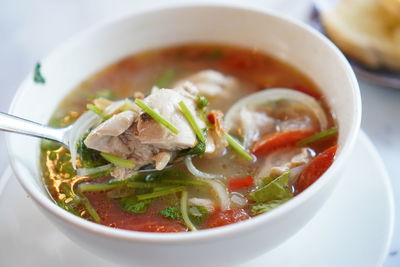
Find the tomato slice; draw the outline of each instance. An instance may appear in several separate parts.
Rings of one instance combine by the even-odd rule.
[[[277,149],[296,145],[297,142],[314,134],[316,132],[312,130],[290,130],[288,131],[277,132],[270,134],[266,135],[259,140],[255,142],[251,150],[251,152],[257,156],[261,156],[273,151]]]
[[[249,186],[253,183],[253,179],[254,180],[252,176],[248,176],[244,178],[230,178],[228,181],[228,187],[230,191],[240,190],[241,189]]]
[[[241,221],[249,219],[250,217],[246,212],[244,209],[239,208],[237,209],[233,209],[222,211],[221,210],[217,210],[211,214],[209,218],[207,220],[204,228],[211,228],[218,227],[235,223]]]
[[[337,148],[336,145],[327,149],[314,158],[305,168],[298,178],[297,183],[297,187],[296,185],[297,190],[296,194],[299,194],[307,188],[317,180],[331,165],[333,163]]]

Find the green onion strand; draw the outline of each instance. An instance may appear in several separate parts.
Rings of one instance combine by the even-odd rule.
[[[322,131],[304,139],[298,142],[297,145],[298,146],[302,147],[325,138],[335,135],[338,133],[338,128],[335,127],[335,128],[328,129],[324,131]]]
[[[127,168],[131,169],[135,168],[135,164],[133,161],[126,159],[124,159],[108,153],[101,152],[100,155],[106,160],[118,167]]]
[[[229,144],[235,152],[244,158],[249,161],[253,161],[254,157],[248,152],[246,150],[237,140],[227,133],[225,131],[224,135]]]
[[[190,111],[186,105],[182,100],[181,102],[180,100],[179,105],[183,114],[189,123],[199,140],[204,143],[206,140],[206,139],[202,131],[198,125],[193,115]]]
[[[179,186],[177,187],[169,188],[165,190],[158,191],[146,194],[138,195],[137,196],[137,200],[141,201],[142,200],[155,198],[171,194],[178,192],[184,191],[186,188],[183,186]]]
[[[135,100],[135,104],[148,114],[155,120],[164,126],[168,129],[175,134],[179,134],[179,130],[173,125],[144,102],[143,100],[136,98]]]

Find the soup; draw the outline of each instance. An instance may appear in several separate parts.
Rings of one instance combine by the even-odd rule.
[[[50,122],[51,126],[62,127],[75,123],[71,151],[53,142],[43,142],[41,157],[43,180],[52,199],[62,208],[78,216],[110,227],[147,232],[182,232],[217,227],[246,220],[267,212],[285,203],[303,191],[320,177],[333,162],[336,150],[337,128],[333,114],[320,91],[312,81],[298,70],[260,51],[214,44],[191,44],[139,53],[111,65],[83,82],[59,105]]]

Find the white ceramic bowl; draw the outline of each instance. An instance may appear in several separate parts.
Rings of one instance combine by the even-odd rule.
[[[50,200],[41,182],[39,163],[39,140],[19,135],[7,135],[7,143],[12,166],[21,184],[47,217],[72,240],[93,253],[120,264],[144,266],[230,266],[253,258],[275,247],[294,234],[306,224],[316,213],[332,192],[352,148],[359,129],[361,112],[359,89],[353,72],[345,58],[333,44],[314,30],[296,21],[268,12],[263,12],[251,9],[217,5],[189,5],[163,8],[133,15],[100,26],[83,33],[64,44],[43,61],[42,70],[48,82],[44,85],[33,84],[31,73],[22,84],[11,105],[10,112],[15,115],[43,123],[47,122],[59,102],[80,82],[109,64],[134,53],[149,49],[183,43],[200,42],[213,42],[236,45],[258,49],[292,64],[314,80],[326,96],[337,117],[340,131],[338,156],[331,168],[314,184],[301,194],[282,206],[270,212],[247,221],[224,227],[191,233],[147,233],[113,229],[84,220],[61,209]]]

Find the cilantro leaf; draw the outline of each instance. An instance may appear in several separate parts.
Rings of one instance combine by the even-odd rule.
[[[273,200],[279,200],[293,197],[293,195],[289,187],[289,183],[290,173],[291,172],[287,171],[283,173],[278,177],[266,185],[257,190],[252,192],[249,194],[252,199],[257,202],[265,202]]]
[[[172,207],[168,207],[160,211],[159,210],[159,214],[167,218],[175,220],[183,218],[180,210],[178,207],[174,207],[174,206]]]
[[[177,157],[184,157],[190,155],[196,155],[200,156],[204,155],[206,148],[206,143],[198,140],[197,145],[196,143],[195,147],[182,150],[178,153]]]
[[[198,109],[202,109],[208,106],[209,105],[209,101],[208,100],[205,96],[201,95],[199,95],[197,101],[197,107]]]
[[[120,199],[119,202],[121,209],[127,212],[132,213],[139,214],[147,212],[148,208],[149,208],[151,203],[152,203],[152,199],[149,199],[138,201],[136,197],[134,196],[128,196],[130,197],[125,197]]]
[[[252,209],[251,209],[253,216],[268,212],[277,207],[283,204],[289,200],[291,198],[284,198],[286,199],[277,200],[273,200],[267,203],[255,204],[257,205],[252,206]]]
[[[205,220],[209,215],[210,213],[206,207],[202,206],[190,206],[188,210],[190,219],[194,224],[199,225],[203,224]]]
[[[100,152],[89,148],[85,145],[84,141],[87,136],[87,134],[86,133],[78,142],[77,149],[80,160],[84,168],[93,168],[108,164],[108,163],[100,154]]]
[[[45,79],[41,73],[41,63],[39,62],[37,63],[36,63],[34,71],[34,82],[40,84],[45,84],[46,80]]]

